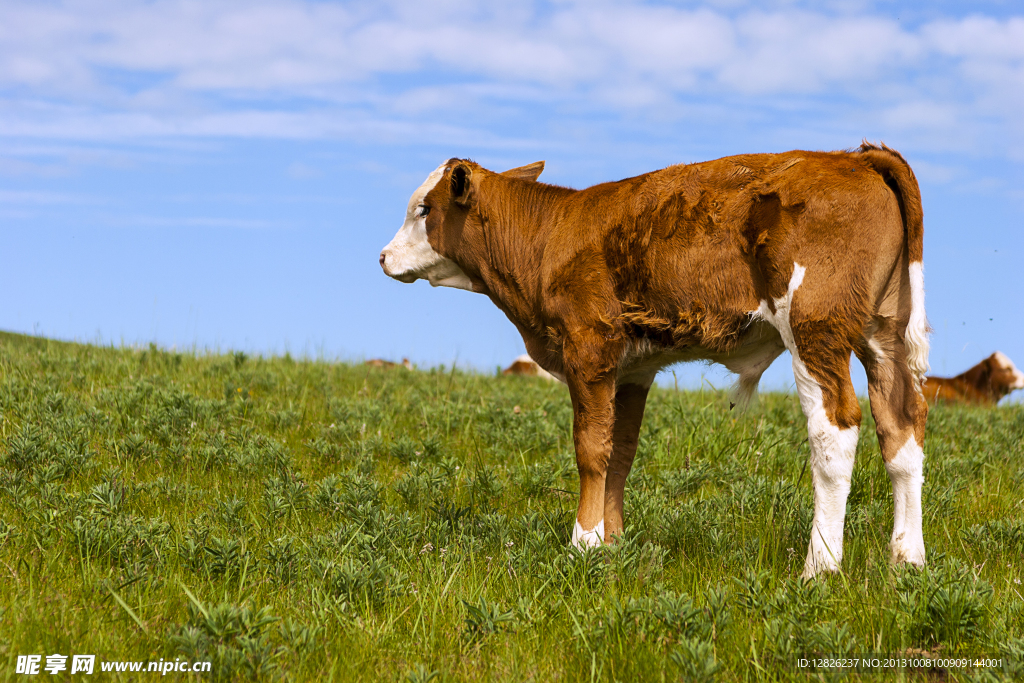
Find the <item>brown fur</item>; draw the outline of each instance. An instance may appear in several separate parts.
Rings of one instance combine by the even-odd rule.
[[[537,363],[528,357],[522,357],[517,359],[501,372],[504,375],[512,375],[536,377],[540,376],[546,379],[555,380],[552,376],[541,368]]]
[[[927,377],[922,388],[925,399],[932,404],[939,402],[986,406],[993,406],[1012,391],[1015,378],[1012,369],[1004,367],[996,358],[996,353],[992,355],[963,373],[952,378]]]
[[[530,362],[519,360],[515,360],[509,367],[505,368],[502,372],[503,375],[537,376],[539,373],[539,366],[534,362]]]
[[[923,443],[926,408],[907,364],[903,338],[910,312],[908,263],[920,259],[923,235],[920,195],[912,171],[899,154],[884,146],[864,145],[856,151],[740,155],[697,164],[677,166],[577,191],[535,182],[538,164],[497,175],[468,160],[451,159],[443,177],[426,196],[428,238],[433,249],[462,268],[476,291],[488,295],[519,329],[530,355],[545,369],[565,376],[574,408],[574,440],[582,486],[577,519],[588,530],[603,517],[611,534],[622,530],[622,489],[632,461],[649,384],[658,367],[681,360],[703,358],[728,364],[750,353],[752,345],[779,334],[752,316],[763,300],[774,312],[774,299],[785,296],[797,262],[807,270],[793,301],[789,319],[801,359],[821,387],[826,412],[832,423],[844,428],[860,424],[861,416],[848,371],[851,353],[857,353],[868,369],[872,405],[884,457],[889,460],[912,433]],[[762,359],[769,363],[783,348],[780,341]],[[760,372],[740,382],[755,385]]]
[[[408,358],[403,358],[401,364],[381,359],[372,359],[368,360],[363,364],[373,367],[386,369],[390,369],[398,367],[402,367],[406,369],[412,369],[412,365]]]

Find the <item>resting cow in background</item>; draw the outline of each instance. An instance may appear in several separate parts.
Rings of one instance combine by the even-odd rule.
[[[519,329],[531,358],[568,384],[574,412],[573,435],[581,487],[572,544],[597,546],[623,531],[623,488],[632,464],[649,389],[659,369],[680,361],[711,360],[737,373],[740,398],[752,396],[763,372],[785,349],[791,352],[800,403],[808,421],[815,512],[803,575],[840,569],[845,510],[862,414],[849,373],[851,352],[865,365],[881,453],[894,488],[894,529],[890,545],[892,562],[925,563],[921,503],[923,449],[927,408],[920,392],[928,355],[922,260],[923,226],[919,188],[910,167],[895,150],[866,144],[854,151],[742,155],[665,169],[580,190],[536,183],[543,161],[497,174],[463,158],[442,163],[411,196],[403,226],[379,256],[384,273],[407,284],[420,279],[487,295]]]
[[[952,378],[926,377],[922,389],[928,403],[944,402],[990,406],[996,405],[1000,399],[1015,390],[1024,388],[1024,373],[1018,370],[1006,355],[997,351],[967,371]]]
[[[401,364],[381,359],[372,359],[365,361],[364,365],[385,369],[390,369],[400,367],[408,370],[412,370],[412,365],[408,358],[403,358]]]
[[[538,365],[528,354],[523,354],[516,358],[511,365],[502,371],[502,375],[510,375],[533,376],[553,381],[558,379]]]

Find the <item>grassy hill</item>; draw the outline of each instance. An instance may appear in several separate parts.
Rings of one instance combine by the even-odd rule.
[[[1024,676],[1024,586],[1020,585],[1024,555],[1024,407],[932,410],[926,447],[924,517],[930,565],[922,571],[889,568],[886,559],[892,520],[891,488],[866,416],[849,503],[843,575],[799,582],[813,512],[805,422],[794,395],[768,394],[751,414],[736,415],[722,394],[653,389],[626,501],[627,534],[615,547],[581,554],[566,550],[574,517],[577,481],[571,442],[571,409],[565,387],[537,380],[469,374],[442,367],[425,371],[381,370],[340,363],[98,347],[0,333],[0,656],[2,677],[23,680],[14,673],[18,655],[93,654],[101,661],[211,661],[213,680],[624,680],[808,680],[795,664],[799,653],[1001,656],[1003,673],[976,669],[972,675]],[[133,681],[131,673],[99,675]]]

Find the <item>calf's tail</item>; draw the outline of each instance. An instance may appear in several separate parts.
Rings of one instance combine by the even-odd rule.
[[[928,370],[929,341],[928,336],[929,329],[925,312],[923,262],[923,212],[919,186],[909,165],[898,152],[883,144],[876,146],[865,141],[858,150],[875,171],[879,173],[895,194],[899,202],[904,227],[908,260],[908,270],[906,274],[909,280],[911,296],[911,311],[904,335],[907,355],[907,363],[919,386]]]

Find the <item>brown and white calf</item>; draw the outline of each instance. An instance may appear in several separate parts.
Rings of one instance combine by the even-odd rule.
[[[1024,373],[1018,370],[1006,355],[998,351],[967,371],[952,378],[926,377],[922,388],[924,396],[929,403],[944,402],[990,406],[994,406],[1005,396],[1015,390],[1024,388]]]
[[[515,359],[509,366],[502,371],[502,375],[515,375],[537,377],[555,382],[557,379],[543,368],[527,354],[522,354]]]
[[[398,363],[382,359],[371,359],[364,362],[364,365],[385,369],[390,369],[400,367],[408,370],[412,370],[412,364],[408,358],[403,358],[402,362]]]
[[[703,359],[721,363],[739,375],[738,392],[749,399],[765,369],[786,349],[791,353],[800,402],[808,423],[814,491],[814,514],[804,575],[837,570],[842,556],[843,527],[861,415],[849,372],[851,352],[865,365],[881,451],[894,488],[895,519],[891,545],[891,561],[924,564],[921,498],[926,406],[918,387],[927,369],[928,347],[922,269],[923,222],[919,188],[910,167],[895,150],[866,144],[854,151],[743,155],[669,168],[580,190],[536,183],[543,161],[497,174],[465,159],[450,159],[435,169],[411,196],[403,226],[379,256],[385,274],[406,283],[421,279],[488,295],[518,329],[532,358],[568,385],[574,412],[573,434],[581,489],[572,541],[576,546],[600,544],[623,530],[623,489],[633,461],[648,392],[658,370],[675,362]]]

